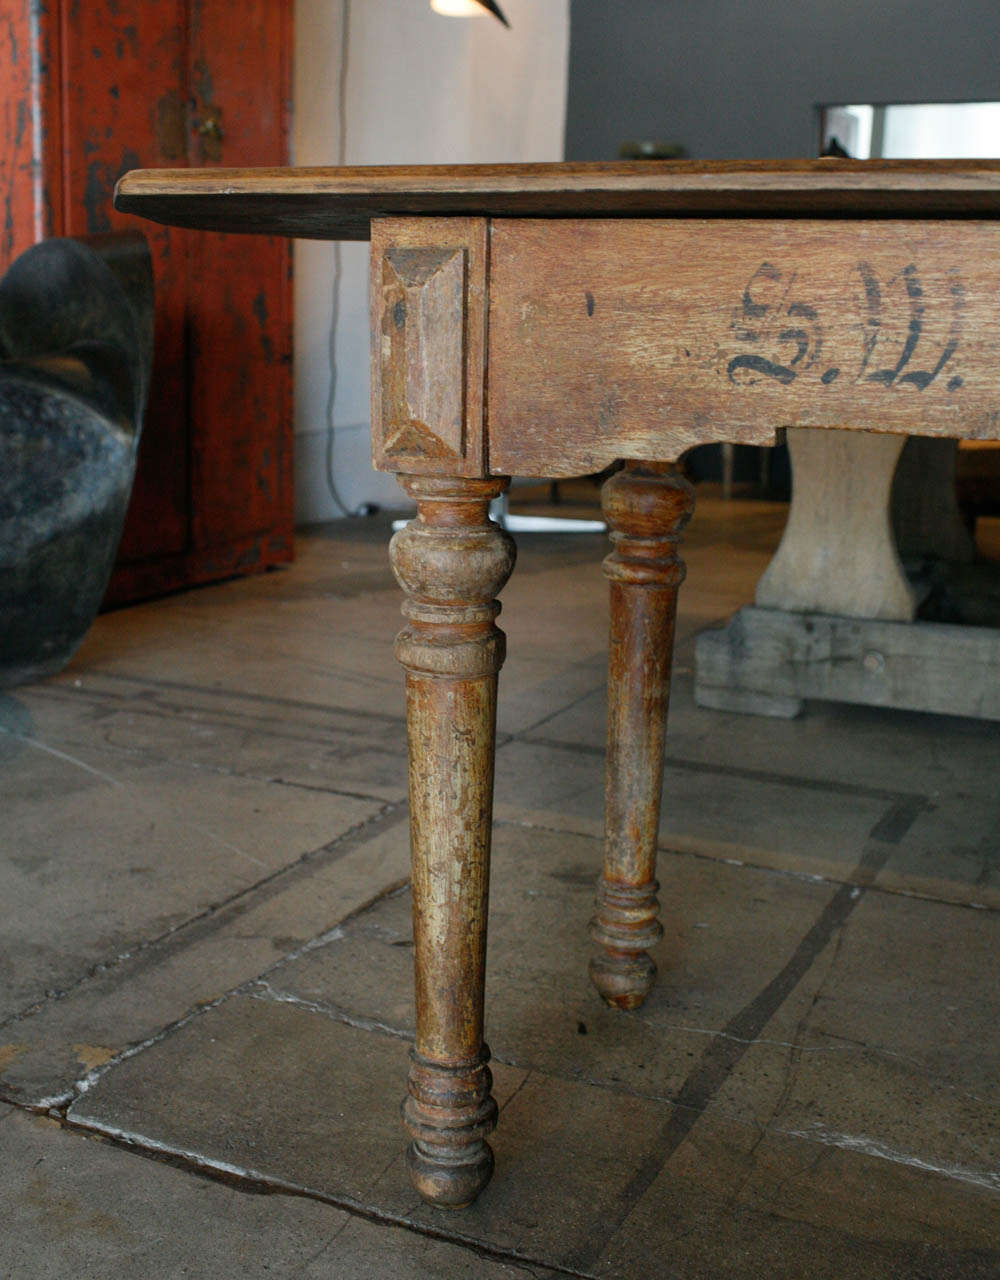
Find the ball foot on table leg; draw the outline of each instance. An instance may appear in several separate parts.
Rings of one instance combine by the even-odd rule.
[[[643,1003],[654,983],[657,971],[655,963],[649,955],[644,952],[636,954],[605,953],[594,956],[590,962],[589,970],[591,981],[603,999],[610,1005],[625,1010],[637,1008]]]
[[[472,1203],[489,1182],[494,1169],[494,1155],[488,1143],[480,1142],[457,1153],[446,1147],[413,1142],[407,1150],[407,1163],[413,1185],[424,1200],[437,1207],[457,1209],[466,1207]]]
[[[657,967],[647,951],[661,939],[663,931],[658,919],[657,881],[653,880],[641,885],[614,883],[602,878],[598,890],[595,915],[590,924],[590,935],[599,948],[589,964],[591,981],[606,1002],[621,1009],[633,1009],[642,1004],[654,983]]]
[[[497,1107],[491,1094],[492,1078],[487,1065],[488,1049],[484,1046],[478,1059],[457,1065],[435,1063],[415,1053],[411,1054],[409,1090],[403,1109],[405,1122],[413,1140],[406,1155],[412,1183],[423,1199],[441,1208],[461,1208],[470,1204],[487,1185],[494,1169],[494,1153],[484,1138],[496,1127]]]

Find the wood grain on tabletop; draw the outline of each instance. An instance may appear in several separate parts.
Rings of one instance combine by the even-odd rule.
[[[1000,213],[1000,161],[853,161],[824,159],[777,161],[698,161],[332,168],[151,169],[128,172],[118,183],[115,207],[168,225],[324,239],[368,239],[371,218],[398,215],[447,215],[605,217],[724,215],[793,216],[995,216]]]

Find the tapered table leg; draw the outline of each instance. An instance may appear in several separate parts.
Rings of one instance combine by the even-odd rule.
[[[647,996],[657,969],[648,951],[663,934],[659,921],[655,865],[661,791],[663,750],[667,713],[677,591],[686,570],[676,551],[682,530],[694,509],[693,489],[672,464],[631,463],[604,482],[601,502],[615,548],[603,563],[610,582],[610,632],[606,798],[605,861],[590,933],[599,947],[590,965],[591,980],[606,1001],[622,1008],[635,1008]]]
[[[500,607],[495,598],[511,573],[515,554],[512,539],[487,517],[488,502],[506,488],[507,481],[403,476],[399,482],[418,503],[418,517],[392,539],[391,558],[394,571],[407,596],[403,609],[410,622],[397,638],[396,655],[406,670],[417,1026],[403,1116],[413,1139],[407,1157],[415,1187],[425,1199],[440,1206],[459,1207],[472,1201],[492,1176],[493,1154],[485,1139],[497,1122],[483,1028],[486,927],[494,761],[497,675],[504,656],[504,634],[493,624]]]

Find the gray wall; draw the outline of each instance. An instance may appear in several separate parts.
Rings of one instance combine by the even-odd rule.
[[[818,103],[1000,99],[1000,0],[824,0],[700,0],[572,0],[566,159],[613,159],[626,138],[658,138],[682,143],[693,158],[814,156],[818,146]]]

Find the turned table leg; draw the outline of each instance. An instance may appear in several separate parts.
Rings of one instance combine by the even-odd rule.
[[[486,930],[495,738],[497,674],[504,658],[504,634],[493,624],[500,607],[495,598],[512,571],[515,554],[512,539],[486,516],[489,501],[506,489],[507,481],[405,476],[399,482],[418,503],[418,518],[394,536],[391,547],[392,567],[407,596],[403,609],[410,622],[397,638],[396,655],[406,670],[417,1028],[403,1115],[413,1140],[407,1157],[415,1187],[427,1201],[457,1208],[472,1201],[492,1176],[493,1154],[484,1138],[495,1126],[497,1113],[483,1032]]]
[[[663,934],[657,914],[655,867],[664,748],[677,591],[685,571],[677,552],[680,535],[694,508],[693,489],[672,464],[631,463],[604,482],[601,502],[615,548],[603,563],[610,582],[610,631],[605,843],[605,861],[590,933],[599,948],[590,965],[591,979],[605,1000],[622,1008],[634,1008],[644,1000],[657,969],[648,951]]]

